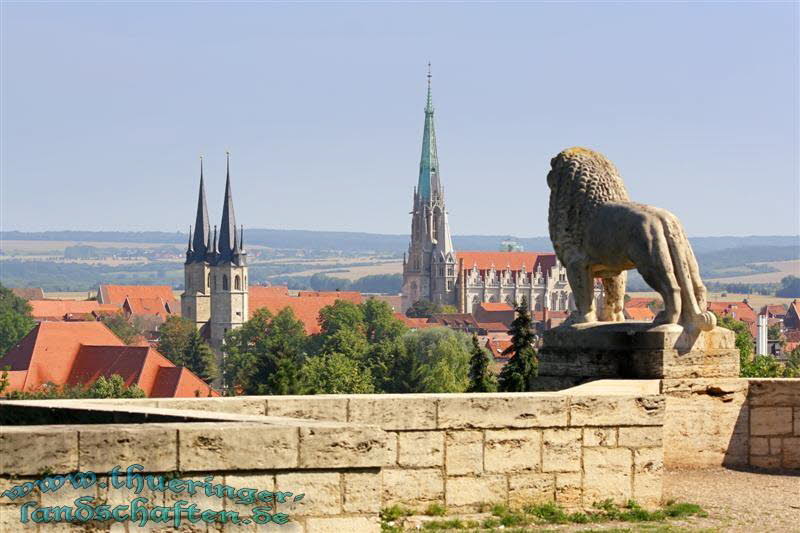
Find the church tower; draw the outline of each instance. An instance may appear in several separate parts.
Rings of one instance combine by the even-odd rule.
[[[211,314],[211,289],[210,262],[211,236],[204,183],[203,168],[203,161],[201,156],[200,165],[200,182],[196,217],[194,229],[190,226],[188,247],[184,267],[184,292],[181,297],[182,316],[195,324],[198,329],[209,321]]]
[[[226,182],[222,216],[218,239],[216,229],[212,238],[213,244],[210,269],[211,283],[210,337],[211,345],[219,351],[226,333],[232,329],[240,327],[248,318],[248,270],[243,241],[243,227],[237,232],[231,188],[229,154],[226,154]]]
[[[457,292],[456,281],[456,255],[452,244],[445,205],[444,194],[439,175],[439,166],[434,121],[434,110],[432,101],[430,63],[428,69],[428,84],[422,147],[418,184],[413,195],[411,241],[403,265],[402,307],[404,312],[418,300],[426,300],[437,303],[455,305]]]

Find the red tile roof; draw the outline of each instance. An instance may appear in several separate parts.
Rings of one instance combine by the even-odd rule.
[[[786,307],[782,304],[769,304],[762,307],[759,313],[760,315],[767,314],[776,317],[783,317],[786,313]]]
[[[710,310],[721,316],[730,316],[737,319],[751,324],[756,322],[756,313],[750,305],[744,302],[730,302],[710,301],[708,304],[708,310]]]
[[[248,289],[249,298],[253,298],[275,296],[288,296],[289,294],[288,287],[284,286],[250,286]]]
[[[538,252],[503,252],[481,251],[459,251],[457,254],[457,261],[463,260],[463,268],[466,270],[472,269],[474,265],[480,270],[488,270],[493,267],[497,270],[503,270],[509,267],[513,270],[521,270],[523,264],[528,273],[534,272],[537,266],[541,266],[543,272],[548,270],[554,266],[556,262],[556,257],[554,253]]]
[[[104,303],[113,303],[121,306],[127,297],[138,298],[155,298],[159,297],[165,300],[170,300],[174,299],[174,294],[172,288],[168,286],[152,285],[100,285],[98,293],[98,300]]]
[[[647,307],[630,307],[623,310],[626,319],[640,321],[652,321],[656,315]]]
[[[70,314],[88,314],[98,311],[116,312],[120,310],[118,305],[101,304],[96,301],[56,300],[30,300],[29,303],[32,309],[32,317],[36,320],[64,320],[65,315]]]
[[[506,303],[488,302],[482,302],[478,304],[483,310],[488,311],[513,311],[514,308],[510,305]]]
[[[44,292],[42,288],[11,288],[12,293],[17,296],[26,300],[33,300],[38,299],[40,300],[45,298]]]
[[[185,368],[180,372],[172,371],[161,374],[161,369],[176,366],[150,346],[127,346],[100,322],[43,322],[38,325],[0,360],[0,367],[11,365],[13,377],[10,390],[35,391],[48,382],[59,386],[64,385],[90,384],[101,376],[121,375],[127,385],[137,384],[150,397],[171,396],[195,396],[195,390],[200,396],[219,395],[198,377]]]
[[[123,306],[127,313],[140,316],[155,316],[163,319],[167,316],[171,314],[173,309],[180,309],[176,300],[165,301],[161,297],[147,298],[127,297]]]
[[[362,296],[360,292],[354,291],[298,291],[298,297],[334,297],[337,299],[348,301],[357,304],[362,304]]]
[[[506,332],[509,330],[509,326],[501,322],[478,322],[479,328],[488,332]]]
[[[394,317],[401,321],[408,327],[412,329],[423,329],[432,327],[436,327],[436,324],[428,323],[428,318],[412,318],[408,317],[402,313],[394,313]]]
[[[624,304],[624,308],[627,309],[636,307],[641,308],[646,308],[653,304],[660,302],[660,299],[656,298],[640,297],[631,298],[626,302]]]
[[[295,315],[304,325],[307,334],[315,334],[320,332],[319,317],[319,312],[323,307],[334,304],[339,298],[331,296],[316,296],[296,297],[275,295],[273,296],[263,296],[249,299],[249,312],[251,317],[257,309],[268,309],[273,315],[288,307],[293,311]]]
[[[488,338],[485,347],[490,351],[494,358],[506,361],[510,358],[510,354],[508,355],[502,355],[505,350],[511,346],[511,340],[496,339]]]

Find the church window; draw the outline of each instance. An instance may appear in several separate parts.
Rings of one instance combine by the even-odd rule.
[[[454,274],[454,267],[451,265],[447,267],[448,275],[449,276],[453,276]]]
[[[222,280],[222,290],[226,291],[227,289],[228,291],[228,280],[227,275],[223,275]]]
[[[210,273],[209,273],[207,277],[207,288],[210,288],[211,286],[212,281],[212,277]]]
[[[234,279],[234,286],[235,290],[241,290],[241,280],[239,275],[236,275]]]
[[[447,290],[452,290],[453,286],[453,284],[452,280],[447,280]]]

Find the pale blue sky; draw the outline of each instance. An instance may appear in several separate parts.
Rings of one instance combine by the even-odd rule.
[[[441,172],[454,234],[546,235],[548,190],[544,181],[551,157],[566,146],[585,145],[602,151],[618,165],[634,200],[660,205],[678,214],[690,235],[797,234],[800,230],[798,168],[798,13],[797,3],[736,3],[320,4],[225,3],[21,4],[2,3],[2,225],[6,229],[184,230],[193,220],[200,153],[205,155],[211,217],[219,219],[224,185],[224,151],[230,148],[237,221],[249,227],[408,233],[412,189],[417,179],[425,97],[425,64],[431,60]]]

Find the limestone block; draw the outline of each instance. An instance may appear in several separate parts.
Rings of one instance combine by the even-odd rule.
[[[698,380],[663,380],[662,384],[667,404],[663,435],[666,465],[671,468],[704,468],[725,465],[748,465],[749,418],[750,414],[747,402],[747,379],[702,379]]]
[[[501,473],[528,470],[538,470],[541,465],[541,434],[539,430],[489,430],[485,431],[484,454],[484,468],[486,472],[494,472]]]
[[[662,438],[663,428],[660,426],[643,426],[641,427],[623,427],[619,428],[619,432],[618,445],[626,447],[637,447],[662,446]]]
[[[748,395],[751,407],[760,406],[792,406],[796,407],[800,406],[800,380],[788,378],[778,379],[758,379],[748,378],[749,388],[749,393]]]
[[[389,431],[385,431],[386,443],[386,448],[384,454],[384,459],[380,466],[389,467],[396,466],[398,459],[398,433]]]
[[[129,489],[127,477],[124,474],[124,469],[122,469],[121,474],[117,476],[116,481],[119,486],[114,486],[110,476],[105,476],[99,477],[105,485],[105,487],[98,485],[98,499],[112,506],[129,504],[134,498],[141,497],[147,498],[148,502],[144,506],[149,507],[164,505],[165,492],[152,490],[142,478],[144,483],[141,487],[140,492],[136,492],[139,486],[135,477],[131,479]],[[175,501],[182,499],[189,501],[191,497],[188,493],[184,493],[181,497],[175,499]],[[222,509],[222,500],[220,498],[215,502],[218,509]]]
[[[617,428],[594,428],[588,427],[583,429],[583,446],[616,446],[617,442]]]
[[[789,437],[783,439],[782,445],[783,455],[783,467],[791,469],[800,469],[800,437]]]
[[[158,407],[160,408],[196,410],[254,415],[266,415],[266,403],[263,397],[254,397],[240,396],[238,397],[202,398],[182,398],[162,399],[158,400]]]
[[[414,432],[401,432],[397,434],[398,442],[398,461],[400,465],[411,467],[419,467],[442,466],[444,459],[444,432],[440,431],[418,431]]]
[[[349,473],[343,473],[344,484],[343,505],[344,512],[349,513],[379,513],[381,506],[381,476],[380,471],[376,470],[371,472]]]
[[[6,426],[0,428],[0,474],[27,475],[34,475],[46,472],[57,473],[66,473],[78,470],[78,433],[76,429],[62,426]]]
[[[97,472],[108,472],[117,465],[124,469],[133,464],[143,465],[148,472],[164,472],[177,470],[177,429],[172,425],[152,426],[145,423],[133,426],[111,425],[104,427],[93,426],[85,430],[79,427],[79,469]]]
[[[447,433],[445,440],[446,442],[446,471],[448,476],[482,473],[483,469],[483,433],[479,431],[453,431]]]
[[[507,501],[507,485],[505,476],[497,475],[484,475],[486,476],[448,477],[446,481],[446,494],[445,503],[447,507],[477,507],[485,503],[503,503]]]
[[[750,465],[754,467],[770,469],[776,469],[781,468],[781,456],[750,456]]]
[[[93,487],[83,488],[74,488],[71,483],[67,482],[57,491],[40,492],[40,502],[41,506],[75,506],[74,501],[78,498],[86,496],[92,496],[95,505],[99,503],[98,492],[100,489],[96,483]]]
[[[630,449],[622,448],[584,448],[583,452],[584,474],[583,486],[584,492],[584,506],[610,498],[617,503],[624,503],[631,498],[631,483],[632,453]]]
[[[555,498],[554,488],[555,484],[554,474],[542,473],[526,473],[522,474],[513,474],[508,477],[508,505],[514,508],[520,508],[527,505],[532,505],[538,503],[552,502]],[[450,489],[450,481],[448,481],[448,492]]]
[[[240,470],[254,469],[260,470],[292,468],[298,466],[298,428],[277,427],[258,424],[236,423],[189,423],[179,430],[179,470],[185,472],[195,471]]]
[[[769,438],[769,455],[781,455],[782,451],[782,439],[779,437],[775,438]]]
[[[556,502],[563,507],[570,509],[582,507],[582,477],[580,473],[556,473],[555,494]]]
[[[656,507],[661,504],[662,494],[662,484],[664,471],[663,456],[663,448],[659,447],[641,448],[634,450],[634,471],[633,498],[641,505],[647,507]]]
[[[381,528],[378,516],[362,517],[308,518],[306,521],[306,531],[309,533],[337,533],[348,532],[379,533]]]
[[[394,504],[401,504],[416,508],[424,508],[428,503],[441,502],[444,498],[444,481],[441,470],[437,468],[412,470],[382,468],[383,490],[382,507],[390,506]]]
[[[439,400],[429,395],[422,396],[414,395],[355,395],[349,397],[349,421],[361,424],[377,425],[385,430],[415,430],[436,429],[436,404]]]
[[[225,474],[224,484],[236,489],[232,498],[226,494],[224,500],[224,509],[238,512],[241,517],[252,516],[252,509],[258,507],[271,507],[274,512],[289,512],[284,510],[289,504],[275,502],[273,498],[259,499],[253,496],[253,491],[248,491],[243,489],[254,489],[256,495],[262,491],[275,492],[275,477],[272,473]],[[191,498],[181,498],[197,503],[194,498],[204,497],[199,494]]]
[[[563,426],[567,426],[567,397],[545,393],[525,393],[523,394],[490,394],[470,395],[454,394],[440,399],[438,424],[440,428],[456,429],[461,428],[525,428]]]
[[[764,437],[752,437],[750,440],[750,453],[753,455],[769,455],[770,451],[769,444],[769,439]]]
[[[277,396],[267,398],[267,415],[272,416],[280,416],[304,419],[322,420],[343,422],[347,422],[347,405],[348,399],[344,397],[332,397],[328,396],[322,397],[286,397]]]
[[[294,496],[287,498],[286,503],[278,503],[279,510],[291,516],[326,515],[337,515],[342,513],[342,500],[340,472],[295,472],[276,475],[276,491],[286,493],[291,492]],[[304,494],[303,499],[298,502],[294,502],[294,497],[300,494]]]
[[[573,472],[581,470],[581,460],[582,430],[579,428],[571,429],[547,429],[543,431],[543,448],[542,471],[547,472]]]
[[[791,435],[792,431],[792,407],[751,407],[750,412],[750,427],[751,435],[758,436]]]
[[[377,427],[300,427],[300,466],[305,468],[334,467],[365,467],[380,466],[386,459],[386,444],[385,433]]]
[[[33,532],[37,532],[37,524],[30,522],[26,524],[21,523],[20,507],[16,504],[12,505],[0,505],[0,531],[17,532],[24,532],[28,531]]]
[[[800,436],[800,407],[795,407],[794,410],[794,435],[796,436]]]
[[[570,403],[570,426],[617,426],[621,425],[634,426],[639,425],[648,426],[664,424],[665,400],[663,396],[651,395],[638,397],[612,396],[586,396],[572,397]]]

